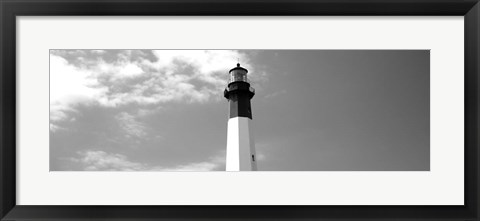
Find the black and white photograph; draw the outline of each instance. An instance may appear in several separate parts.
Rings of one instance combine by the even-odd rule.
[[[430,50],[424,50],[244,50],[84,49],[50,49],[49,54],[50,66],[49,171],[151,171],[157,172],[234,171],[430,171]]]
[[[110,0],[106,1],[62,0],[0,0],[1,19],[0,92],[0,190],[0,220],[228,220],[232,221],[247,220],[419,220],[479,220],[479,152],[480,0],[350,0],[335,2],[328,0],[298,1],[214,1]]]

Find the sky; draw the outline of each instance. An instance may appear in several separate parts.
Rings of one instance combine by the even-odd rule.
[[[225,171],[225,163],[228,113],[228,101],[222,96],[228,80],[228,72],[238,61],[249,70],[248,75],[256,92],[252,100],[252,130],[254,131],[258,170],[269,171],[425,171],[430,169],[429,127],[430,55],[429,50],[108,50],[50,50],[50,171]]]

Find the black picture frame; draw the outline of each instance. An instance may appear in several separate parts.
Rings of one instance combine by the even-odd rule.
[[[139,1],[129,0],[0,0],[1,45],[0,112],[0,214],[1,220],[266,220],[435,220],[479,220],[479,153],[478,149],[479,125],[478,109],[479,105],[480,5],[478,0],[274,0],[145,0]],[[215,16],[238,15],[244,16],[255,15],[301,16],[320,15],[379,15],[464,16],[465,62],[465,206],[219,206],[61,206],[28,206],[16,205],[16,41],[16,16],[58,16],[56,15],[71,16],[124,16],[197,15],[211,15]]]

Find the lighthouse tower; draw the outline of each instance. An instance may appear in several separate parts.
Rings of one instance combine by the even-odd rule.
[[[251,125],[252,115],[250,99],[254,96],[255,92],[254,88],[251,87],[247,76],[248,70],[237,64],[237,66],[229,71],[230,78],[227,86],[224,92],[224,96],[229,100],[229,114],[227,138],[226,163],[226,171],[253,171],[257,170],[254,140]]]

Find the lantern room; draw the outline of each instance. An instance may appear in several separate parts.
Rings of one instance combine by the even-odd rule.
[[[230,77],[229,83],[240,81],[246,82],[249,83],[247,76],[248,70],[242,67],[241,67],[239,63],[237,63],[237,67],[234,68],[229,71]]]

